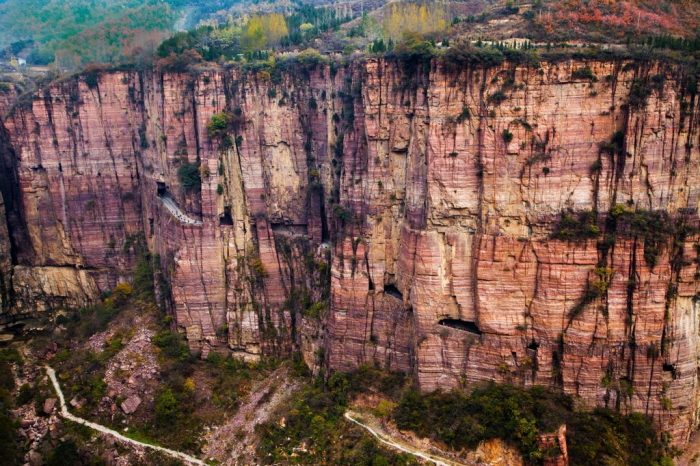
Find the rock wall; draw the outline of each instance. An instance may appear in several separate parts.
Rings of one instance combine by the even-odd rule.
[[[12,312],[29,306],[36,311],[86,303],[131,274],[142,237],[160,266],[159,292],[195,351],[230,350],[247,359],[301,349],[307,363],[345,370],[367,363],[414,373],[424,390],[455,388],[479,379],[550,385],[580,397],[584,403],[646,412],[683,442],[698,423],[698,334],[700,161],[696,88],[688,87],[681,68],[620,62],[567,62],[525,66],[507,64],[487,69],[436,63],[421,65],[370,59],[341,66],[290,64],[263,71],[212,70],[195,73],[113,72],[56,83],[7,117],[3,158],[12,161],[17,195],[8,222],[13,251]],[[202,187],[185,187],[179,172],[190,164],[198,165]],[[559,229],[562,212],[588,229],[566,237]],[[226,129],[208,127],[213,115],[226,113]],[[589,66],[596,79],[575,71]]]

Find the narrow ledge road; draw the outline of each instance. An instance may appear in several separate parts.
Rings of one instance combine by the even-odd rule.
[[[173,199],[167,195],[162,196],[157,197],[170,213],[182,223],[192,225],[201,226],[203,222],[193,218],[184,213]]]
[[[366,430],[380,442],[402,452],[407,453],[434,464],[438,466],[464,466],[464,464],[428,453],[414,447],[394,441],[389,435],[374,428],[362,422],[358,417],[357,413],[348,410],[344,413],[344,417],[348,420],[356,424]]]
[[[165,454],[173,458],[184,461],[191,464],[203,466],[207,466],[206,462],[182,452],[176,451],[166,448],[137,441],[127,437],[114,430],[104,426],[73,415],[68,411],[63,393],[58,382],[54,369],[47,365],[45,369],[59,398],[60,406],[60,415],[66,419],[85,426],[102,433],[113,437],[121,442],[154,450]]]

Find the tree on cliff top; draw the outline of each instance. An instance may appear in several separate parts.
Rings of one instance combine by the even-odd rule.
[[[254,16],[249,20],[244,29],[241,40],[244,50],[250,52],[263,49],[267,47],[279,44],[281,40],[288,35],[288,28],[284,16],[278,13],[266,15],[258,15]]]

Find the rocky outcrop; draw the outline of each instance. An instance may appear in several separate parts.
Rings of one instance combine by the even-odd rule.
[[[689,87],[680,68],[637,63],[570,61],[529,66],[506,64],[488,69],[437,62],[422,65],[371,59],[340,67],[289,63],[264,71],[214,70],[194,74],[118,72],[102,73],[97,80],[77,78],[52,85],[7,118],[3,155],[16,175],[15,192],[8,234],[12,239],[14,310],[40,292],[38,310],[85,303],[129,276],[144,242],[160,267],[159,294],[194,349],[204,354],[226,348],[247,359],[302,349],[306,362],[346,370],[367,363],[412,372],[425,390],[455,388],[472,381],[493,380],[556,386],[587,403],[646,412],[683,442],[698,423],[698,208],[700,188],[696,89]],[[178,172],[197,165],[202,186],[191,186]],[[224,112],[225,127],[208,127],[213,116]],[[563,211],[569,228],[559,228]],[[574,73],[587,66],[592,73]]]

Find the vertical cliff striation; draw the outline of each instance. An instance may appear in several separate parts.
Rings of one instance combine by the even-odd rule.
[[[301,350],[309,364],[345,370],[367,363],[414,373],[423,389],[454,388],[472,381],[493,380],[557,386],[590,404],[646,412],[683,442],[696,426],[699,280],[698,209],[700,190],[697,95],[680,68],[645,63],[568,61],[530,66],[507,64],[490,68],[442,62],[421,64],[370,58],[343,66],[287,62],[271,71],[212,70],[195,73],[112,72],[55,83],[6,118],[2,150],[8,176],[2,186],[7,213],[12,254],[0,247],[0,272],[4,315],[34,315],[56,307],[84,305],[129,275],[143,241],[159,264],[160,294],[194,349],[205,353],[226,348],[246,358]]]

